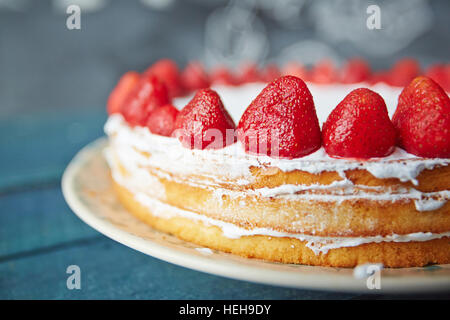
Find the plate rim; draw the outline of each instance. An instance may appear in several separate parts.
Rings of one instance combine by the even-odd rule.
[[[308,273],[307,276],[292,278],[294,271],[280,271],[242,264],[237,261],[221,259],[217,261],[209,256],[195,255],[177,250],[138,236],[121,229],[109,221],[100,218],[85,205],[75,190],[75,178],[92,156],[99,153],[107,144],[107,137],[101,137],[88,144],[78,151],[66,168],[61,179],[62,194],[70,208],[80,219],[91,227],[109,238],[130,248],[164,261],[194,270],[232,279],[270,285],[302,289],[332,291],[337,292],[366,293],[378,294],[383,293],[436,293],[450,290],[450,277],[442,276],[435,276],[431,278],[405,276],[397,277],[391,276],[382,278],[382,288],[378,290],[370,290],[364,284],[364,279],[357,279],[347,274],[332,274],[333,287],[329,283],[331,275],[327,277],[323,272],[316,275]],[[305,266],[307,267],[324,269],[324,267]],[[260,260],[261,262],[272,264],[274,263]],[[336,269],[349,269],[347,268],[332,268]]]

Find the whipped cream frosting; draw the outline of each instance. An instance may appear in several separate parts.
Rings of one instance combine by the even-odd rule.
[[[136,167],[152,166],[164,171],[182,175],[201,175],[209,179],[204,181],[193,181],[189,183],[205,186],[212,185],[218,188],[222,182],[236,181],[241,186],[252,182],[253,177],[250,171],[250,167],[276,167],[285,172],[299,170],[315,174],[327,171],[337,171],[343,179],[327,186],[319,185],[306,186],[298,185],[285,185],[274,188],[263,188],[252,192],[268,197],[293,197],[315,199],[326,201],[340,201],[359,198],[386,201],[409,199],[413,200],[418,211],[430,211],[439,209],[450,199],[449,190],[430,193],[421,192],[413,188],[406,188],[394,191],[384,189],[385,193],[378,193],[375,186],[362,191],[360,185],[357,191],[350,180],[346,178],[345,171],[356,169],[365,169],[377,178],[397,178],[402,182],[411,181],[414,185],[418,185],[417,178],[421,171],[441,166],[448,166],[450,159],[426,159],[418,157],[398,148],[388,157],[371,159],[364,161],[331,158],[326,153],[323,147],[311,154],[298,159],[278,159],[260,155],[248,155],[239,142],[218,150],[193,150],[182,147],[178,139],[151,134],[146,127],[129,127],[120,114],[109,116],[105,129],[106,133],[115,138],[111,139],[121,161],[132,170]],[[245,109],[263,88],[265,84],[256,83],[235,87],[222,86],[216,88],[232,118],[237,122]],[[314,99],[319,122],[323,123],[330,112],[350,91],[365,84],[347,85],[320,85],[308,84]],[[388,110],[391,115],[395,110],[400,89],[381,84],[369,87],[379,93],[385,100]],[[308,190],[318,190],[323,188],[339,190],[340,194],[297,194],[298,192]],[[230,196],[240,196],[234,192],[226,189],[218,189],[217,194],[219,200],[224,193]],[[175,99],[174,104],[180,109],[189,101],[190,97]],[[140,152],[150,153],[151,157],[143,156]]]
[[[213,191],[213,194],[218,202],[222,201],[224,195],[234,199],[244,198],[249,195],[254,195],[266,197],[310,200],[331,201],[339,204],[346,200],[359,199],[367,199],[375,201],[387,201],[410,200],[414,201],[417,211],[429,211],[436,210],[443,206],[450,197],[450,191],[447,190],[435,192],[421,192],[413,188],[396,188],[394,191],[386,187],[374,186],[355,186],[350,180],[346,179],[340,180],[327,185],[313,184],[309,185],[297,185],[287,184],[270,188],[266,187],[257,189],[249,189],[245,191],[230,190],[210,181],[203,181],[198,178],[191,178],[189,182],[179,180],[174,176],[169,175],[162,172],[154,172],[153,174],[165,179],[173,180],[177,182],[186,183],[198,187],[207,188]],[[128,172],[132,173],[131,177],[134,181],[133,186],[140,186],[142,191],[148,187],[154,189],[155,183],[159,183],[158,179],[151,175],[144,168],[150,165],[154,165],[154,155],[148,157],[142,154],[131,146],[127,145],[117,145],[114,138],[112,147],[116,150],[115,154]],[[327,194],[315,194],[310,192],[322,190],[328,190]],[[304,194],[298,194],[303,191],[312,191]],[[160,198],[164,198],[160,195],[154,195]],[[163,187],[157,189],[163,191]]]

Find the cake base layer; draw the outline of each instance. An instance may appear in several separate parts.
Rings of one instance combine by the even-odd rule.
[[[127,189],[113,180],[114,189],[120,201],[129,212],[157,230],[171,234],[186,241],[192,242],[202,246],[250,258],[257,258],[276,262],[339,267],[354,267],[359,264],[370,263],[381,263],[387,267],[408,267],[423,266],[429,264],[443,264],[450,263],[450,241],[449,237],[421,242],[390,242],[370,243],[352,247],[344,247],[329,250],[327,254],[321,253],[317,255],[306,246],[306,242],[294,238],[282,237],[273,237],[261,235],[246,236],[236,239],[232,239],[225,236],[220,228],[183,217],[162,218],[152,214],[149,209],[136,200],[133,194]]]

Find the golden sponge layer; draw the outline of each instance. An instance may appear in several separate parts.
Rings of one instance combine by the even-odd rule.
[[[209,226],[197,221],[181,217],[161,218],[152,214],[147,208],[139,203],[128,189],[115,182],[114,188],[122,204],[135,216],[156,229],[176,236],[186,241],[192,242],[202,246],[231,253],[250,258],[258,258],[276,262],[339,267],[353,267],[359,264],[368,263],[382,263],[387,267],[404,267],[423,266],[429,264],[443,264],[450,263],[450,238],[445,238],[422,242],[407,242],[403,243],[387,242],[365,244],[358,246],[332,249],[326,254],[315,255],[312,250],[306,247],[306,242],[291,238],[271,237],[262,235],[244,236],[238,239],[231,239],[224,236],[221,229],[215,226]]]

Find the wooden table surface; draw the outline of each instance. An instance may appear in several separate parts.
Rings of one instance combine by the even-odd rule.
[[[102,127],[106,117],[103,109],[98,108],[87,111],[40,113],[0,121],[0,298],[5,299],[332,299],[391,298],[395,296],[349,294],[282,288],[227,279],[191,270],[164,262],[128,248],[104,236],[78,219],[68,207],[61,192],[60,180],[65,167],[78,150],[91,141],[103,134]],[[81,290],[68,290],[66,284],[67,276],[66,269],[69,265],[78,265],[81,270]],[[449,294],[423,297],[449,298]]]

